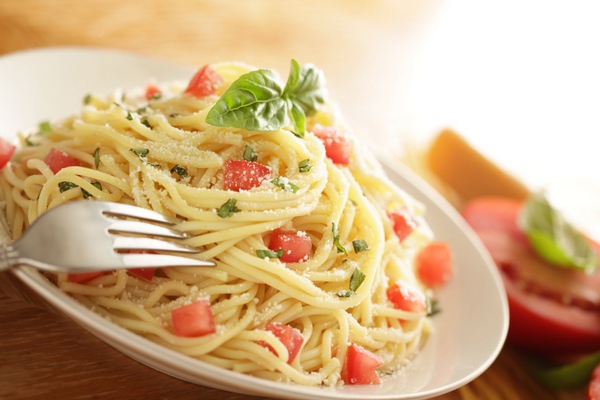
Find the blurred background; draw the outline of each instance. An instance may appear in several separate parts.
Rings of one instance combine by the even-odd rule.
[[[327,77],[329,90],[357,134],[376,148],[401,158],[407,150],[426,146],[443,128],[451,128],[468,140],[474,147],[531,188],[549,188],[560,204],[593,236],[600,239],[600,174],[597,167],[600,126],[600,45],[600,2],[508,1],[501,2],[416,0],[380,0],[358,1],[328,0],[264,0],[242,1],[218,0],[87,0],[0,0],[0,55],[47,46],[98,46],[142,53],[194,68],[207,63],[231,60],[242,61],[260,67],[277,69],[283,76],[287,75],[291,58],[320,67]],[[516,368],[509,359],[503,358],[508,370]]]

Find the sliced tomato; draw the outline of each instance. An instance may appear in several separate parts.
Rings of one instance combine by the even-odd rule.
[[[524,235],[518,228],[517,219],[522,205],[520,201],[506,198],[486,197],[473,200],[464,206],[462,214],[482,240],[500,270],[507,294],[510,311],[510,320],[508,341],[529,351],[538,353],[542,356],[590,352],[600,350],[600,272],[590,275],[577,270],[564,268],[547,263],[535,254]]]
[[[388,217],[391,221],[395,232],[401,243],[408,235],[414,231],[415,227],[415,223],[409,214],[407,210],[403,209],[397,210],[388,213]]]
[[[325,147],[327,157],[337,164],[345,165],[349,164],[351,146],[349,137],[336,129],[331,127],[326,127],[318,124],[313,127],[312,131],[323,143]]]
[[[215,93],[215,92],[224,82],[223,77],[209,65],[205,65],[197,71],[190,81],[185,91],[185,93],[195,97],[204,97]]]
[[[171,312],[173,328],[176,334],[176,335],[184,337],[197,337],[211,334],[216,332],[213,316],[209,301],[205,299],[202,299],[175,309]]]
[[[104,275],[107,271],[97,271],[93,272],[73,273],[68,274],[68,278],[67,278],[69,282],[78,283],[83,283],[91,280],[97,277]]]
[[[354,343],[350,343],[348,347],[346,359],[341,372],[341,379],[347,384],[380,384],[381,380],[376,370],[383,362],[381,358],[373,353]]]
[[[76,166],[80,166],[82,165],[80,161],[69,155],[65,152],[59,149],[53,147],[49,151],[45,158],[44,157],[44,162],[47,164],[54,174],[58,173],[62,169],[67,167]]]
[[[238,160],[229,160],[225,162],[224,175],[224,185],[225,189],[234,191],[247,190],[260,186],[263,181],[269,178],[272,172],[270,168],[259,163],[250,161]]]
[[[451,247],[447,242],[432,242],[420,250],[417,255],[415,261],[417,275],[422,283],[431,288],[442,286],[450,280],[454,274],[453,259]]]
[[[156,85],[150,84],[146,86],[145,91],[145,97],[147,100],[151,100],[159,96],[163,92]]]
[[[304,341],[304,338],[300,331],[288,325],[276,322],[270,322],[265,325],[265,330],[269,331],[275,335],[278,339],[286,348],[288,352],[288,358],[287,363],[291,364],[296,357],[300,350]],[[268,349],[273,353],[276,354],[275,350],[267,343],[261,340],[259,343],[260,344]]]
[[[276,251],[280,249],[283,250],[283,256],[278,259],[283,262],[290,263],[307,261],[309,258],[312,245],[310,238],[301,232],[281,230],[283,229],[278,229],[272,232],[270,242],[268,246],[270,250]]]
[[[392,303],[396,309],[412,312],[422,312],[427,310],[427,300],[425,294],[419,289],[405,281],[400,280],[389,286],[386,293],[388,298]]]
[[[0,139],[0,169],[2,169],[10,160],[16,149],[16,146],[13,145],[5,140],[1,138]]]
[[[592,374],[590,382],[588,386],[588,390],[587,397],[588,400],[600,400],[600,363],[594,370]]]

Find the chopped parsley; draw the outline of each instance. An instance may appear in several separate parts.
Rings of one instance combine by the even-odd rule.
[[[217,210],[217,214],[221,217],[224,218],[232,216],[234,213],[242,211],[236,207],[237,199],[233,198],[231,198],[226,202]]]

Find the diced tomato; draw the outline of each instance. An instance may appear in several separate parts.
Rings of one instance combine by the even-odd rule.
[[[383,362],[383,361],[380,357],[358,345],[351,343],[348,347],[346,359],[341,372],[341,379],[347,384],[380,384],[381,380],[376,370]]]
[[[407,210],[402,209],[400,210],[396,210],[388,213],[388,217],[392,222],[393,227],[396,234],[401,243],[408,235],[414,231],[415,227],[415,222],[411,218]]]
[[[215,93],[216,89],[223,85],[224,81],[223,77],[209,65],[205,65],[197,71],[190,81],[185,91],[185,93],[195,97],[204,97]]]
[[[62,168],[74,166],[80,166],[82,165],[80,161],[69,155],[65,152],[59,149],[53,147],[49,151],[45,158],[44,157],[44,162],[47,164],[54,174],[58,173]]]
[[[276,322],[270,322],[265,325],[265,330],[269,331],[274,334],[287,349],[288,353],[288,358],[287,363],[291,364],[296,357],[300,350],[304,341],[304,338],[300,331],[290,326]],[[272,353],[276,354],[275,350],[270,345],[263,341],[258,342],[258,343],[270,350]]]
[[[225,162],[224,179],[224,185],[225,189],[234,191],[247,190],[260,186],[263,181],[269,178],[272,172],[270,168],[256,162],[240,160],[228,160]]]
[[[466,203],[461,214],[474,229],[491,255],[501,273],[508,300],[510,319],[508,337],[508,341],[530,352],[537,353],[543,357],[586,353],[600,350],[600,271],[590,274],[576,270],[553,265],[543,260],[533,251],[524,233],[519,229],[517,221],[523,202],[515,199],[496,197],[481,197]]]
[[[172,318],[173,329],[178,336],[189,337],[197,337],[215,333],[216,329],[209,301],[205,299],[201,299],[190,304],[174,309],[171,314]]]
[[[421,290],[406,282],[400,280],[388,287],[386,294],[388,298],[393,304],[396,309],[412,312],[422,312],[427,310],[427,300],[425,295]]]
[[[156,268],[154,267],[147,267],[145,268],[132,268],[127,270],[129,273],[150,281],[151,281],[155,274]],[[135,254],[156,254],[156,252],[152,251],[132,250],[128,253]]]
[[[600,364],[594,368],[588,388],[587,399],[590,400],[600,400]]]
[[[147,100],[151,100],[154,98],[158,97],[162,92],[158,87],[152,84],[150,84],[146,86],[145,93],[145,97]]]
[[[419,251],[415,260],[416,266],[416,273],[422,283],[429,287],[438,287],[445,284],[451,279],[454,274],[453,260],[451,248],[449,244],[445,242],[432,242]]]
[[[16,146],[13,145],[5,140],[1,138],[0,139],[0,169],[2,169],[10,160],[16,149]]]
[[[323,143],[325,147],[327,157],[337,164],[341,164],[345,165],[349,164],[351,145],[348,136],[344,134],[336,129],[331,127],[326,127],[318,124],[313,127],[312,131]]]
[[[69,282],[78,283],[83,283],[91,280],[97,277],[104,275],[107,272],[103,271],[97,271],[93,272],[73,273],[72,273],[68,275],[68,280]]]
[[[270,250],[276,251],[280,249],[283,250],[283,256],[278,259],[283,262],[289,263],[307,261],[309,258],[312,247],[312,243],[309,237],[298,232],[294,231],[287,231],[280,229],[278,229],[272,232],[270,242],[268,246]]]

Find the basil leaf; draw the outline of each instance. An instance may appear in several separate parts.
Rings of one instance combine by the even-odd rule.
[[[306,115],[302,108],[298,104],[291,102],[292,104],[290,108],[290,113],[294,127],[295,132],[293,133],[300,138],[304,138],[306,129]]]
[[[432,297],[427,296],[426,298],[427,316],[432,316],[441,312],[441,308],[439,307],[439,303],[437,300],[430,298]]]
[[[305,160],[300,161],[299,166],[299,172],[303,173],[306,172],[311,171],[309,170],[313,167],[312,166],[309,159],[305,159]]]
[[[574,389],[579,388],[587,384],[590,380],[595,367],[600,363],[600,352],[596,352],[590,354],[575,362],[570,364],[556,366],[547,364],[538,359],[532,358],[525,359],[525,365],[535,378],[547,387],[554,389]]]
[[[58,183],[59,191],[62,193],[71,189],[78,187],[78,185],[72,182],[67,181],[63,181]]]
[[[368,245],[365,240],[359,239],[357,240],[353,240],[352,243],[355,253],[360,253],[358,252],[370,250],[369,246]]]
[[[234,81],[209,111],[206,118],[207,123],[216,126],[232,127],[254,131],[269,131],[279,129],[287,124],[286,102],[282,97],[282,88],[275,73],[269,70],[261,69],[244,74]]]
[[[350,291],[355,292],[360,286],[363,282],[366,276],[365,275],[361,270],[357,267],[354,271],[350,279],[350,283],[349,286]]]
[[[270,181],[273,185],[274,185],[286,191],[289,191],[295,193],[299,190],[299,187],[293,183],[283,178],[279,177]]]
[[[91,94],[87,94],[84,98],[83,101],[84,105],[88,105],[90,104],[92,100],[92,96]]]
[[[127,113],[126,119],[130,121],[134,119],[133,118],[130,112],[128,110]]]
[[[355,292],[351,290],[344,290],[338,293],[337,294],[338,297],[346,297],[346,298],[351,296],[351,295],[355,294]]]
[[[307,115],[314,113],[325,101],[326,92],[325,87],[325,78],[323,72],[310,63],[300,67],[296,60],[292,59],[291,66],[290,75],[284,91],[284,97],[288,98]]]
[[[141,158],[143,158],[147,156],[149,152],[149,149],[141,148],[132,148],[130,150]]]
[[[98,169],[100,163],[100,159],[99,154],[100,148],[96,148],[93,154],[94,160],[95,168]]]
[[[348,254],[347,250],[339,243],[340,236],[339,238],[338,228],[336,224],[332,222],[332,230],[334,238],[334,244],[337,249],[338,254],[339,253],[344,253],[345,255],[349,255]]]
[[[149,122],[145,117],[141,122],[141,123],[150,129],[152,129],[153,128]]]
[[[178,174],[180,177],[185,178],[188,176],[187,170],[180,165],[178,164],[174,166],[170,171],[172,173],[174,172]]]
[[[258,257],[263,258],[278,258],[282,257],[284,253],[282,249],[280,249],[276,251],[268,250],[256,250],[256,253]]]
[[[598,256],[584,235],[568,222],[560,212],[552,207],[543,193],[537,193],[526,201],[519,217],[519,225],[526,234],[533,248],[539,256],[549,262],[559,266],[577,269],[590,273],[598,269],[599,260]]]
[[[248,145],[246,145],[244,150],[243,157],[244,160],[252,162],[256,162],[258,158],[258,157],[255,151]]]
[[[242,211],[236,207],[237,199],[233,198],[231,198],[226,202],[218,209],[217,213],[220,217],[224,218],[229,217],[234,213]]]

